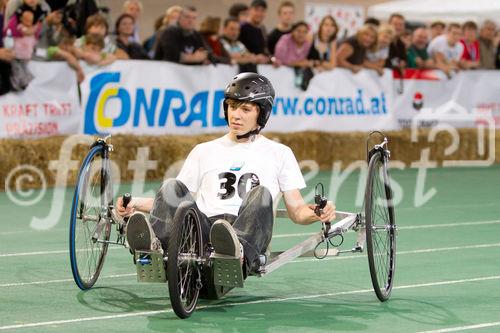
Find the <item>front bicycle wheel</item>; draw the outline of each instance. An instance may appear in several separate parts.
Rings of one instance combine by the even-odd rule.
[[[92,148],[84,160],[79,172],[73,200],[70,221],[70,257],[72,272],[75,282],[80,289],[85,290],[89,289],[94,285],[98,278],[103,265],[105,256],[107,252],[111,229],[110,214],[109,208],[112,204],[112,196],[110,170],[106,147],[97,146]]]
[[[200,261],[203,253],[203,248],[200,219],[199,215],[194,203],[186,201],[180,204],[173,219],[168,244],[167,271],[169,292],[172,308],[179,318],[184,319],[189,317],[194,312],[202,285]]]
[[[392,199],[392,190],[390,186],[387,165],[387,159],[385,155],[382,151],[377,151],[372,156],[369,163],[367,183],[365,193],[365,205],[366,243],[370,273],[373,287],[377,297],[382,302],[388,300],[393,286],[395,269],[396,249],[396,232],[394,210]]]

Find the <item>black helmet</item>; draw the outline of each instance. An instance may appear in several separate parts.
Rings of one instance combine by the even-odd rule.
[[[255,103],[259,106],[260,110],[259,116],[257,122],[261,129],[264,128],[272,111],[275,94],[274,89],[270,81],[265,77],[255,73],[248,72],[236,75],[227,86],[224,93],[224,114],[226,122],[228,122],[228,111],[227,99],[231,99],[239,101],[251,102]]]

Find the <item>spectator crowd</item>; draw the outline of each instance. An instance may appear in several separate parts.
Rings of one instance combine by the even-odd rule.
[[[494,21],[455,23],[433,22],[428,25],[415,25],[410,31],[404,16],[394,13],[386,23],[370,17],[352,36],[339,36],[339,26],[332,15],[323,16],[316,31],[311,31],[311,27],[304,21],[296,18],[294,2],[282,1],[278,8],[278,24],[268,33],[263,23],[268,9],[266,0],[253,0],[250,4],[238,3],[231,6],[226,18],[207,16],[199,23],[197,9],[190,6],[171,6],[155,20],[154,33],[143,42],[139,40],[140,19],[144,6],[140,0],[124,0],[123,11],[113,24],[109,24],[109,10],[98,0],[0,0],[0,94],[23,90],[33,78],[27,65],[28,60],[64,60],[75,71],[80,82],[84,79],[85,67],[108,65],[118,59],[162,60],[189,65],[226,64],[238,66],[240,71],[257,71],[257,64],[294,67],[296,86],[305,89],[315,73],[341,67],[356,73],[365,68],[383,74],[385,68],[392,68],[401,72],[408,68],[441,70],[450,78],[456,71],[478,69],[500,69],[500,48],[497,27]]]

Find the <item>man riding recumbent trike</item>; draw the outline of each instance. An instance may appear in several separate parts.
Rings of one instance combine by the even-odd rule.
[[[139,282],[167,282],[173,311],[181,318],[188,318],[195,309],[198,298],[218,299],[233,287],[243,287],[245,279],[250,275],[263,276],[301,255],[312,253],[319,259],[328,253],[318,253],[317,248],[322,242],[335,246],[330,240],[352,229],[358,232],[357,242],[352,249],[342,251],[334,249],[336,255],[345,252],[362,252],[366,246],[374,291],[381,301],[388,300],[393,284],[395,261],[396,229],[388,171],[389,154],[386,138],[367,153],[368,172],[363,213],[335,212],[335,206],[324,197],[322,186],[317,186],[314,205],[305,203],[299,190],[306,186],[299,167],[292,150],[259,134],[269,120],[274,98],[274,90],[268,79],[255,73],[242,73],[233,78],[225,90],[224,110],[229,132],[220,138],[197,145],[189,154],[178,176],[164,182],[154,198],[142,198],[123,195],[114,206],[109,155],[113,148],[106,138],[96,140],[83,162],[78,179],[72,206],[70,230],[70,252],[72,271],[76,283],[81,290],[91,289],[99,276],[109,244],[127,246],[133,254]],[[323,223],[321,231],[286,251],[278,253],[265,253],[271,242],[274,217],[286,217],[299,224]],[[283,197],[286,209],[274,211],[275,203],[279,196]],[[116,226],[116,241],[110,241],[112,225]]]

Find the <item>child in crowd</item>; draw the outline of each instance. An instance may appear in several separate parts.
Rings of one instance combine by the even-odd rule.
[[[110,55],[114,55],[114,59],[129,59],[129,56],[122,50],[117,48],[115,41],[108,35],[109,28],[106,19],[102,15],[98,14],[93,15],[88,17],[85,27],[85,33],[86,34],[75,40],[75,46],[77,50],[82,50],[86,42],[86,37],[91,34],[96,34],[102,36],[104,43],[104,47],[103,52]],[[83,60],[90,65],[98,65],[101,60],[102,60],[100,54],[96,57],[91,57],[92,53],[84,52],[80,52],[78,57]]]
[[[38,39],[40,35],[41,31],[42,24],[47,14],[47,12],[43,10],[41,6],[37,0],[24,0],[22,4],[18,7],[14,14],[10,18],[6,27],[5,26],[5,31],[10,30],[14,38],[18,37],[22,37],[24,34],[22,30],[22,24],[20,21],[22,16],[24,12],[28,10],[32,12],[33,16],[33,24],[34,31],[33,35]]]
[[[61,41],[57,46],[51,46],[47,48],[47,60],[58,59],[65,60],[71,68],[75,70],[77,77],[78,82],[81,83],[84,79],[84,73],[76,55],[75,46],[74,48],[75,37],[65,30],[63,30],[64,36]]]
[[[29,6],[23,5],[15,12],[15,21],[19,23],[15,27],[16,34],[12,33],[12,30],[8,29],[8,33],[11,34],[14,40],[14,47],[13,49],[16,59],[12,64],[11,84],[14,91],[21,91],[25,89],[33,79],[33,75],[28,68],[28,61],[31,59],[37,40],[35,35],[40,25],[38,22],[35,26],[35,11]]]
[[[37,26],[34,25],[34,14],[33,10],[26,6],[22,11],[16,13],[18,16],[18,21],[17,30],[21,35],[14,36],[14,50],[17,59],[30,60],[33,54],[34,48],[37,43],[37,39],[35,36]]]

